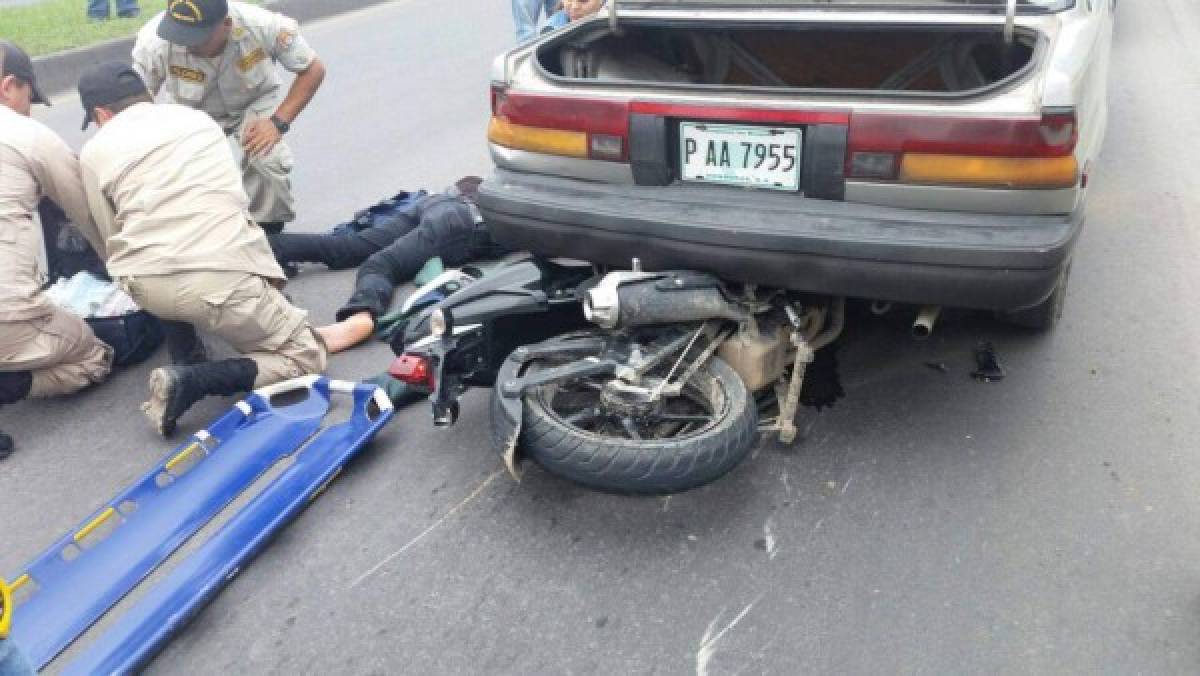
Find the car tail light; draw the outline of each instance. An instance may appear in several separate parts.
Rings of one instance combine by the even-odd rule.
[[[540,153],[578,158],[585,158],[589,157],[588,137],[586,133],[520,125],[514,124],[502,118],[493,117],[489,124],[488,137],[489,141],[498,145],[510,148]]]
[[[410,354],[405,354],[396,358],[389,368],[389,374],[395,378],[410,385],[425,387],[432,389],[436,389],[436,378],[429,359],[423,356]]]
[[[899,181],[906,183],[933,184],[959,184],[981,186],[1029,187],[1068,187],[1075,184],[1078,174],[1077,164],[1073,156],[1054,158],[997,158],[913,153],[904,155],[899,172]]]
[[[490,142],[508,148],[561,156],[622,162],[628,159],[629,106],[627,102],[598,99],[585,99],[515,93],[494,85],[492,92],[493,117],[489,125],[488,136]]]
[[[855,113],[850,121],[846,172],[848,177],[872,180],[894,180],[902,183],[1017,188],[1062,188],[1077,185],[1080,173],[1074,154],[1078,133],[1075,114],[1055,112],[1036,117],[992,118],[960,118],[869,113]]]

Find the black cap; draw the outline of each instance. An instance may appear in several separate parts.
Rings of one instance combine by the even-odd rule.
[[[83,130],[93,121],[93,109],[108,105],[139,94],[148,94],[147,88],[139,74],[130,65],[115,61],[95,65],[85,70],[80,79],[78,89],[81,101],[85,111]]]
[[[225,19],[228,13],[228,5],[226,0],[169,0],[166,11],[163,15],[157,29],[158,36],[170,43],[187,47],[195,47],[205,42],[212,33],[215,27]]]
[[[0,77],[10,75],[14,76],[28,83],[32,89],[32,103],[50,104],[37,85],[32,63],[28,55],[21,49],[14,44],[6,40],[0,40]]]

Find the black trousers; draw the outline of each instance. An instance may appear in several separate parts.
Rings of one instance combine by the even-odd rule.
[[[428,260],[439,256],[447,267],[457,267],[474,260],[502,255],[506,251],[492,241],[485,223],[476,223],[471,208],[461,198],[439,194],[423,198],[394,218],[384,220],[355,233],[336,235],[281,234],[268,237],[276,257],[281,263],[318,262],[336,270],[359,266],[355,290],[350,299],[337,313],[338,322],[360,312],[368,312],[376,319],[387,311],[396,286],[412,280]]]

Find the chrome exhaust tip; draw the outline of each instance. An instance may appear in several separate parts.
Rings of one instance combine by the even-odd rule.
[[[941,306],[924,306],[919,310],[912,326],[912,336],[918,340],[925,340],[931,336],[941,311]]]

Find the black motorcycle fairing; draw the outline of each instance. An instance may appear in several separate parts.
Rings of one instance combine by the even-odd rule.
[[[496,370],[518,346],[534,343],[587,325],[577,293],[594,274],[591,265],[526,259],[501,268],[425,311],[407,326],[404,333],[393,337],[392,348],[397,355],[416,354],[428,359],[434,376],[431,400],[436,425],[450,425],[457,418],[458,400],[469,386],[489,386],[494,383]],[[430,318],[436,308],[448,316],[449,332],[437,338],[431,337]]]
[[[452,315],[456,326],[486,325],[497,320],[547,312],[554,304],[578,304],[577,291],[586,280],[595,275],[590,264],[532,258],[527,258],[501,267],[435,305],[423,311],[406,325],[405,330],[394,335],[391,341],[393,352],[398,355],[404,354],[407,346],[415,345],[430,336],[429,319],[434,309],[439,308]]]

